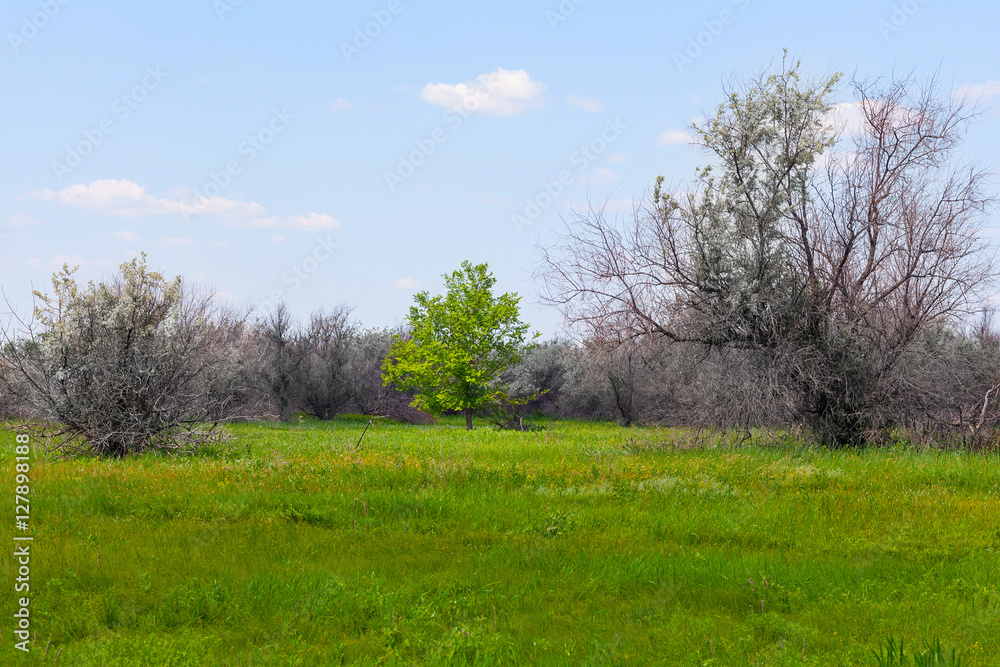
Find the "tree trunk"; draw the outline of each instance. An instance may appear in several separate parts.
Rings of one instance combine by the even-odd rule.
[[[467,430],[473,430],[472,419],[472,409],[466,409],[465,412],[466,420],[466,424]]]

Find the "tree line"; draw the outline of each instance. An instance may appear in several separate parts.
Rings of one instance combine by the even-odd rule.
[[[797,65],[783,61],[777,70],[731,82],[713,117],[691,128],[711,161],[684,187],[671,188],[662,178],[629,214],[615,215],[598,205],[568,221],[563,237],[542,251],[537,275],[544,300],[562,311],[573,340],[537,342],[520,319],[517,294],[493,295],[495,280],[485,264],[468,263],[445,277],[446,293],[418,293],[405,325],[396,330],[362,328],[344,304],[316,312],[298,323],[283,305],[256,315],[223,307],[211,296],[148,269],[144,256],[127,263],[107,282],[78,286],[69,267],[54,275],[51,294],[38,292],[31,320],[6,327],[0,358],[0,411],[35,419],[36,428],[60,449],[119,456],[149,449],[181,449],[213,440],[222,421],[310,414],[324,420],[346,411],[420,423],[447,411],[484,417],[500,428],[532,429],[531,415],[617,420],[624,425],[655,424],[792,433],[836,448],[907,439],[995,448],[1000,420],[1000,344],[987,302],[997,274],[985,231],[997,203],[989,171],[960,152],[961,141],[978,112],[974,104],[912,78],[854,81],[856,123],[838,126],[832,98],[840,76],[807,82]]]

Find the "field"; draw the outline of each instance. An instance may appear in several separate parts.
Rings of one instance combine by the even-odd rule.
[[[1000,665],[1000,457],[907,450],[832,453],[795,445],[679,447],[691,434],[590,423],[552,422],[541,432],[466,431],[458,420],[425,427],[381,423],[368,432],[359,451],[353,451],[365,422],[344,417],[331,423],[233,425],[231,442],[194,456],[117,461],[36,459],[32,462],[31,517],[35,537],[31,567],[32,653],[17,655],[8,630],[3,664],[107,665],[546,664],[785,665],[877,665],[890,640],[910,648],[937,642],[965,666]],[[0,443],[8,520],[13,525],[14,440],[5,432]],[[3,608],[10,624],[16,563],[4,562]]]

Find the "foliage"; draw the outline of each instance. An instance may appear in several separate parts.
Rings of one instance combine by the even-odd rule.
[[[672,356],[709,359],[716,350],[732,351],[745,368],[759,368],[762,383],[781,397],[772,411],[765,400],[737,407],[752,424],[807,422],[832,446],[858,445],[884,438],[897,425],[884,407],[907,382],[902,361],[926,330],[958,325],[980,300],[994,273],[993,256],[982,233],[995,201],[987,168],[963,161],[957,150],[976,111],[963,100],[939,92],[935,80],[922,85],[910,79],[854,81],[861,128],[849,133],[837,125],[832,99],[838,75],[812,84],[801,77],[799,65],[783,62],[779,71],[735,81],[713,118],[693,129],[713,163],[697,171],[694,185],[676,193],[659,178],[650,197],[629,218],[611,219],[598,207],[573,220],[560,244],[546,250],[540,271],[549,298],[589,340],[611,347],[655,337],[681,348]],[[789,411],[788,388],[798,392]],[[617,394],[631,400],[625,383]]]
[[[518,297],[510,292],[495,298],[492,291],[496,281],[486,264],[474,265],[466,261],[459,270],[444,276],[447,294],[432,297],[425,291],[416,295],[408,317],[409,334],[395,338],[383,367],[384,382],[415,392],[413,405],[431,412],[460,411],[467,414],[467,425],[471,429],[471,416],[474,411],[502,399],[504,390],[499,380],[501,374],[520,360],[520,350],[529,326],[519,321]]]
[[[102,456],[119,457],[148,450],[172,450],[198,446],[216,438],[215,423],[243,412],[251,395],[252,355],[244,353],[246,340],[243,316],[214,305],[211,295],[186,291],[180,277],[170,280],[148,269],[144,255],[121,265],[119,273],[106,282],[78,285],[68,265],[52,277],[53,294],[36,293],[35,326],[17,338],[9,331],[2,356],[12,378],[6,389],[19,394],[46,423],[38,432],[48,437],[53,447],[68,453],[83,451]]]
[[[891,637],[880,646],[878,651],[872,650],[873,655],[879,667],[907,667],[911,665],[915,667],[960,667],[964,664],[960,652],[953,648],[950,653],[945,650],[937,639],[931,642],[924,641],[921,648],[913,649],[907,654],[905,640],[901,639],[897,641]]]
[[[499,430],[531,431],[540,430],[544,427],[532,422],[529,416],[530,404],[538,399],[538,395],[532,395],[519,398],[513,398],[505,391],[500,391],[494,400],[481,410],[481,417]]]

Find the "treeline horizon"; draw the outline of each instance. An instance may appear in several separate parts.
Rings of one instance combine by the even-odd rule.
[[[412,407],[413,394],[385,383],[382,368],[395,337],[407,336],[406,327],[365,327],[344,303],[314,311],[307,321],[297,321],[283,303],[266,313],[238,312],[215,303],[211,294],[187,291],[179,276],[171,282],[148,270],[144,261],[126,263],[112,281],[92,286],[94,299],[83,299],[69,269],[53,276],[54,295],[37,294],[33,321],[17,335],[8,330],[0,368],[0,415],[42,421],[46,435],[61,443],[68,434],[57,422],[71,423],[81,436],[65,440],[69,451],[92,439],[94,431],[109,432],[108,452],[131,451],[141,439],[183,435],[169,449],[203,441],[199,424],[248,419],[288,419],[300,413],[326,421],[344,413],[384,417],[415,424],[433,423],[433,416]],[[748,433],[763,428],[805,440],[822,441],[784,378],[766,373],[753,352],[674,343],[648,335],[614,341],[567,337],[527,343],[520,351],[521,360],[496,378],[511,401],[479,413],[498,428],[532,429],[532,417],[616,421],[623,426],[646,425],[731,429]],[[1000,414],[994,403],[1000,371],[1000,336],[993,327],[992,310],[985,310],[973,324],[927,328],[906,353],[907,389],[891,396],[879,408],[894,428],[866,445],[905,440],[951,446],[987,447],[995,443]],[[168,405],[147,406],[155,415],[116,414],[115,399],[125,386],[151,396],[171,397]],[[84,344],[63,345],[67,336],[79,336],[85,322],[111,325]],[[45,359],[44,347],[59,339],[60,370]],[[102,412],[121,421],[114,428],[85,422]],[[145,340],[146,347],[123,354],[124,338]],[[143,373],[163,375],[150,386],[140,386]],[[75,300],[90,309],[73,313]],[[125,316],[120,324],[109,323],[109,316]],[[98,360],[109,363],[100,371]]]
[[[80,287],[68,268],[53,277],[53,294],[36,293],[36,331],[21,339],[8,328],[0,357],[0,400],[49,420],[39,428],[64,449],[123,455],[147,448],[177,449],[211,440],[214,425],[227,419],[287,415],[302,411],[327,420],[346,409],[411,421],[427,420],[412,404],[439,411],[465,390],[468,425],[471,405],[501,428],[530,428],[531,414],[689,427],[778,432],[835,449],[905,441],[995,450],[1000,442],[1000,342],[989,301],[997,286],[996,246],[986,233],[1000,202],[992,169],[966,158],[959,148],[981,110],[974,101],[943,92],[935,78],[857,78],[850,82],[855,102],[834,104],[840,74],[809,82],[787,57],[769,70],[725,82],[725,97],[713,116],[691,128],[696,142],[711,159],[683,188],[659,179],[631,212],[611,212],[601,205],[576,213],[553,245],[543,248],[535,273],[544,303],[558,309],[577,342],[556,340],[512,350],[501,334],[473,331],[470,303],[492,303],[492,278],[480,264],[484,289],[474,292],[453,274],[446,299],[417,294],[407,323],[422,322],[419,330],[364,329],[345,305],[332,305],[297,323],[283,304],[253,319],[146,268],[145,257],[126,263],[110,281]],[[412,355],[405,372],[393,375],[390,349]],[[518,323],[517,295],[505,295],[510,324]],[[464,301],[461,318],[449,320],[444,304]],[[845,103],[857,116],[852,124],[837,118]],[[476,345],[476,335],[495,340],[493,345]]]

